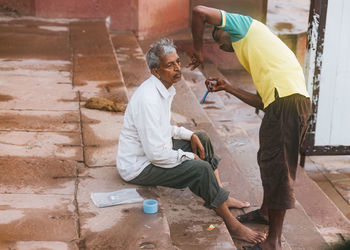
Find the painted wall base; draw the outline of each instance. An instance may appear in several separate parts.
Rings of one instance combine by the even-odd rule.
[[[179,30],[189,26],[190,7],[190,0],[127,0],[59,0],[0,0],[0,6],[21,13],[19,14],[48,18],[100,18],[105,19],[109,17],[111,30],[122,31],[133,31],[139,39],[144,39],[151,36],[165,34]]]

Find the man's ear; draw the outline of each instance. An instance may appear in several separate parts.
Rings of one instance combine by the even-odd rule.
[[[157,67],[156,67],[152,69],[151,72],[151,73],[157,77],[159,80],[160,76],[160,75]]]

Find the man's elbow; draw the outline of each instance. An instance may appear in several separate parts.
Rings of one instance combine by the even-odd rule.
[[[192,18],[198,18],[204,21],[206,20],[206,11],[207,7],[200,5],[195,6],[192,10]]]

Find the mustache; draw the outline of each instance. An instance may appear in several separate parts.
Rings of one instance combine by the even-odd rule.
[[[177,71],[173,76],[174,77],[181,76],[182,74],[182,72],[181,71]]]

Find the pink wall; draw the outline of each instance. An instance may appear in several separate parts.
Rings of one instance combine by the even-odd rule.
[[[53,0],[35,0],[36,16],[43,17],[77,18],[105,18],[109,16],[111,17],[111,29],[120,30],[130,30],[135,31],[137,28],[137,20],[138,0],[59,0],[61,1]]]
[[[3,6],[16,11],[22,14],[29,15],[33,15],[35,14],[34,3],[35,0],[0,0],[0,6]]]
[[[36,16],[43,17],[72,18],[102,18],[111,17],[111,24],[110,28],[113,30],[130,30],[135,32],[137,36],[141,39],[156,35],[163,34],[178,30],[187,27],[189,23],[189,16],[190,0],[59,0],[33,0],[35,3],[35,10]]]
[[[129,30],[134,31],[137,36],[141,39],[156,35],[164,34],[184,28],[189,26],[190,0],[0,0],[0,5],[14,9],[23,14],[27,15],[31,15],[48,18],[104,18],[110,16],[111,20],[110,26],[111,30]]]
[[[187,27],[189,24],[190,4],[190,0],[139,0],[139,8],[138,37],[141,39],[150,35],[155,35],[164,34],[178,30]]]

